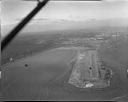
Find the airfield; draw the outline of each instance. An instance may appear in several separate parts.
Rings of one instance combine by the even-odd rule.
[[[57,101],[65,100],[72,101],[87,101],[114,100],[118,102],[128,102],[128,24],[127,20],[128,16],[123,16],[126,14],[125,5],[123,5],[123,8],[120,6],[121,2],[114,6],[113,3],[107,3],[108,0],[104,0],[107,4],[102,3],[98,3],[98,5],[91,4],[90,6],[85,5],[81,2],[82,6],[79,6],[79,3],[75,4],[71,1],[71,5],[63,3],[57,3],[57,5],[52,5],[47,17],[46,8],[51,6],[49,4],[40,15],[34,18],[24,28],[2,52],[0,56],[1,58],[0,62],[1,64],[0,70],[1,74],[0,83],[0,101],[25,101],[44,100],[48,101],[52,100]],[[85,50],[84,62],[83,59],[80,69],[84,69],[81,72],[83,76],[81,79],[85,81],[92,79],[98,79],[100,75],[99,73],[98,64],[96,56],[100,57],[104,67],[111,69],[112,73],[109,84],[101,85],[103,87],[77,87],[69,82],[71,75],[75,76],[76,78],[76,74],[72,74],[73,73],[72,59],[76,58],[79,48],[85,48],[89,49],[87,54]],[[12,30],[22,19],[25,15],[21,14],[25,11],[27,14],[27,8],[33,7],[30,5],[22,6],[15,4],[19,7],[16,9],[11,9],[16,6],[10,7],[12,3],[9,3],[3,7],[9,7],[6,11],[10,10],[15,12],[6,12],[4,18],[5,22],[2,22],[1,30],[2,34],[2,38]],[[90,73],[92,73],[91,78],[87,71],[89,70],[92,64]],[[22,9],[22,11],[18,13],[18,9]],[[91,6],[92,10],[88,10]],[[102,84],[102,80],[97,80],[100,81]],[[42,18],[41,15],[45,15]],[[97,55],[95,51],[98,51]],[[102,6],[97,6],[100,4]],[[87,8],[83,6],[87,6]],[[68,11],[67,13],[66,8]],[[95,67],[95,69],[92,68]],[[97,83],[94,84],[97,85]]]
[[[116,100],[116,98],[125,97],[128,93],[128,79],[127,81],[125,70],[117,67],[112,67],[114,74],[112,78],[110,87],[98,89],[90,89],[86,88],[84,89],[75,87],[72,85],[68,84],[68,81],[71,74],[72,69],[69,65],[69,63],[74,56],[76,55],[77,51],[78,50],[74,47],[69,47],[65,48],[63,47],[59,47],[61,48],[56,48],[51,50],[28,57],[24,59],[19,60],[9,64],[2,67],[2,98],[5,100]],[[29,64],[26,68],[25,64]],[[113,63],[115,62],[110,62]]]
[[[88,31],[84,29],[76,30],[69,30],[44,32],[40,32],[36,35],[35,33],[29,32],[30,34],[25,33],[24,35],[20,34],[10,44],[1,54],[2,60],[1,58],[2,70],[1,83],[2,95],[1,99],[6,100],[118,100],[121,102],[125,102],[128,98],[128,80],[126,71],[128,67],[127,68],[128,56],[128,38],[127,33],[123,35],[121,31],[119,37],[117,37],[117,29],[119,30],[119,28],[111,29],[114,31],[110,31],[106,29],[105,31],[100,29],[95,29]],[[94,50],[98,49],[99,53],[106,67],[110,68],[113,74],[111,81],[110,86],[105,88],[78,88],[68,83],[68,81],[72,72],[72,68],[70,65],[71,60],[76,56],[79,47],[89,48]],[[123,32],[126,33],[128,32]]]

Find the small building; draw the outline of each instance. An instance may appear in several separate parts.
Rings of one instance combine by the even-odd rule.
[[[12,56],[9,60],[10,60],[11,63],[13,60]]]

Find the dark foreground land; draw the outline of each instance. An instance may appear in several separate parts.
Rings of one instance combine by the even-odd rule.
[[[69,63],[73,57],[76,53],[77,52],[73,49],[63,50],[65,49],[55,49],[57,50],[52,50],[47,52],[41,53],[37,55],[30,57],[27,58],[23,60],[20,60],[7,66],[3,67],[2,90],[3,99],[6,100],[112,100],[117,97],[121,97],[127,95],[128,93],[128,83],[124,69],[120,69],[120,67],[118,66],[112,68],[114,75],[111,81],[111,86],[107,88],[103,89],[80,89],[73,86],[67,83],[71,74],[72,67],[68,65],[70,64]],[[24,66],[27,62],[28,66],[28,67]],[[115,65],[114,61],[111,64]]]
[[[115,38],[110,33],[110,36],[103,36],[97,38],[98,34],[93,32],[87,33],[73,34],[73,32],[69,32],[72,34],[58,34],[36,35],[26,35],[17,37],[8,47],[2,54],[2,99],[7,100],[121,100],[128,101],[128,80],[126,70],[128,67],[127,63],[128,61],[128,54],[127,56],[128,48],[128,42],[127,35],[120,36]],[[112,78],[110,87],[102,89],[80,89],[68,84],[67,82],[71,73],[72,68],[69,64],[71,60],[76,54],[76,50],[72,46],[79,47],[77,46],[87,47],[95,49],[97,48],[104,63],[107,67],[111,68],[113,72],[113,76]],[[62,49],[64,48],[57,49],[53,49],[60,47],[67,47],[70,49]],[[10,57],[13,58],[13,61],[10,61]]]

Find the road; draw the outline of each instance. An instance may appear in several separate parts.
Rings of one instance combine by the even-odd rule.
[[[2,96],[3,100],[110,100],[117,99],[116,97],[124,96],[124,95],[128,94],[128,80],[126,77],[125,73],[125,69],[118,68],[120,67],[118,66],[113,66],[112,69],[114,73],[114,75],[111,82],[111,86],[107,88],[103,89],[80,89],[68,84],[69,76],[71,75],[72,67],[68,66],[71,64],[69,64],[71,60],[76,54],[77,53],[76,49],[63,49],[59,48],[61,49],[56,49],[48,51],[23,59],[19,60],[15,62],[2,67]],[[115,62],[109,62],[109,60],[105,60],[108,61],[106,62],[111,64],[116,65]],[[26,68],[25,64],[29,64]]]

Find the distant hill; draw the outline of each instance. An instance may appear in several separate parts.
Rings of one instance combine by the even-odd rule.
[[[100,20],[92,19],[85,21],[79,21],[78,19],[78,21],[58,19],[50,20],[52,19],[36,19],[30,22],[22,31],[23,32],[35,32],[39,33],[38,32],[57,30],[65,30],[72,29],[70,30],[76,29],[74,30],[79,29],[83,29],[88,30],[88,29],[92,30],[93,29],[108,30],[108,29],[111,30],[120,30],[116,28],[121,28],[124,32],[124,30],[128,31],[128,19],[124,18],[126,19],[119,19],[121,18],[116,19],[112,18],[114,19],[108,19]],[[10,24],[12,25],[6,25],[2,26],[2,36],[6,34],[17,25],[13,24]]]

